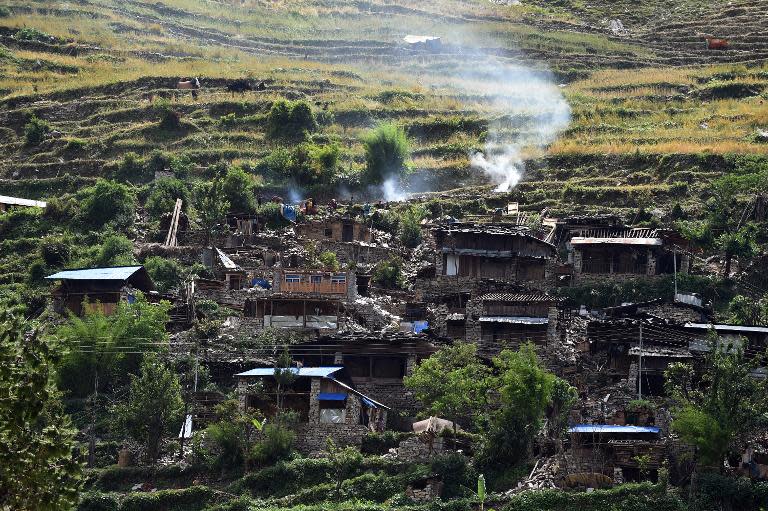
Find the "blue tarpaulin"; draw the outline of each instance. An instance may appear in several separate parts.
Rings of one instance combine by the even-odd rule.
[[[290,205],[282,204],[281,207],[281,213],[284,218],[293,223],[295,223],[297,219],[297,215],[296,208]]]
[[[618,433],[622,434],[643,433],[647,433],[656,434],[660,433],[660,428],[651,426],[616,425],[581,424],[577,424],[569,428],[569,433],[598,433],[603,434]]]
[[[343,401],[347,398],[347,394],[343,393],[319,393],[317,399],[323,401]]]
[[[417,321],[413,322],[413,332],[418,334],[427,329],[428,329],[429,326],[427,321]]]
[[[252,281],[252,285],[266,289],[271,289],[271,286],[272,287],[270,283],[264,279],[258,278],[254,278]]]

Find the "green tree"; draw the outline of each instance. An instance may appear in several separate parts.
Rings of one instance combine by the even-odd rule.
[[[339,271],[340,265],[336,253],[328,251],[324,251],[317,257],[323,267],[324,268],[329,269],[333,271]]]
[[[341,498],[341,486],[344,481],[354,476],[361,466],[364,458],[357,448],[349,446],[343,448],[337,447],[329,436],[326,440],[326,447],[330,464],[328,471],[329,476],[335,485],[335,493],[337,500]]]
[[[60,341],[59,349],[63,354],[57,373],[59,387],[73,397],[84,397],[92,394],[96,381],[100,392],[110,392],[116,387],[127,383],[129,374],[137,374],[143,351],[160,351],[165,348],[168,338],[165,326],[168,321],[169,302],[151,305],[141,293],[137,293],[135,302],[131,304],[121,302],[113,315],[108,316],[99,310],[86,311],[82,318],[71,314],[67,322],[54,329],[52,336]]]
[[[182,211],[187,211],[189,205],[190,195],[187,185],[179,179],[171,178],[163,178],[153,183],[151,191],[145,203],[145,207],[147,211],[154,215],[160,215],[164,213],[172,213],[177,199],[182,199]]]
[[[508,467],[527,459],[532,441],[541,428],[545,413],[552,400],[552,394],[556,384],[556,377],[545,369],[539,362],[533,344],[524,344],[518,351],[504,350],[493,360],[496,372],[492,385],[499,402],[494,403],[488,432],[482,457],[485,463]]]
[[[398,177],[406,170],[406,163],[409,153],[409,143],[404,130],[397,125],[384,123],[380,125],[366,135],[363,139],[366,161],[366,168],[362,176],[363,184],[378,185],[391,177]]]
[[[667,392],[676,404],[671,427],[686,442],[695,447],[699,461],[706,466],[721,467],[724,457],[729,451],[740,452],[748,437],[768,424],[768,418],[764,412],[768,403],[768,395],[765,382],[751,377],[751,371],[761,363],[762,356],[752,360],[747,360],[741,347],[725,343],[712,333],[709,340],[709,348],[703,364],[697,367],[683,363],[671,364],[665,375]]]
[[[74,432],[60,405],[59,396],[52,381],[56,352],[49,343],[35,332],[25,336],[25,324],[4,311],[0,311],[0,509],[52,511],[71,508],[76,504],[81,486],[82,468],[74,453]]]
[[[252,213],[255,209],[255,205],[254,201],[255,191],[254,176],[245,172],[240,166],[232,166],[227,171],[223,179],[222,188],[224,195],[229,203],[231,211],[238,213]]]
[[[768,295],[758,300],[753,299],[742,295],[737,295],[731,301],[728,306],[729,322],[741,325],[764,325],[768,324]]]
[[[296,370],[293,366],[293,361],[286,346],[282,353],[277,358],[274,365],[274,377],[276,384],[276,396],[277,418],[278,423],[281,423],[283,419],[283,401],[285,392],[298,378]]]
[[[25,138],[27,146],[36,146],[43,142],[46,136],[51,130],[49,123],[33,115],[25,126],[24,131]]]
[[[426,208],[418,205],[412,205],[401,214],[399,225],[399,233],[400,239],[404,246],[408,248],[415,248],[422,242],[422,229],[421,222],[426,215]]]
[[[184,270],[178,261],[159,256],[151,256],[144,261],[144,266],[152,279],[159,292],[166,293],[173,289],[177,288],[181,285],[184,278]]]
[[[398,258],[393,257],[387,260],[381,261],[374,267],[371,279],[373,283],[385,289],[395,289],[402,288],[404,284],[404,280],[402,272],[403,262]]]
[[[132,438],[144,445],[148,459],[153,463],[159,458],[163,437],[181,426],[183,405],[178,378],[154,355],[147,355],[142,362],[139,376],[132,376],[127,402],[117,406],[115,411],[120,423]]]
[[[230,206],[223,189],[223,185],[221,177],[216,176],[211,182],[202,184],[196,189],[196,208],[200,223],[205,233],[205,244],[210,243],[210,238],[224,231],[224,220],[227,212]]]
[[[307,134],[317,130],[318,127],[316,119],[309,104],[304,101],[291,102],[283,100],[278,100],[272,106],[267,116],[267,134],[272,138],[279,138],[291,140],[303,140]]]
[[[411,375],[404,378],[404,385],[413,391],[416,398],[424,405],[426,412],[431,415],[444,417],[454,421],[470,418],[477,418],[485,413],[487,402],[487,389],[489,381],[489,370],[479,360],[476,353],[476,344],[457,343],[451,346],[442,348],[430,357],[419,362]]]
[[[135,197],[132,191],[125,185],[103,179],[99,179],[94,186],[85,189],[77,195],[81,202],[80,219],[84,225],[95,228],[101,228],[108,224],[118,229],[123,229],[133,225],[135,212]]]

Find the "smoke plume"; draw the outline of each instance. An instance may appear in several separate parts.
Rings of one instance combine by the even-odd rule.
[[[496,191],[507,191],[517,185],[523,175],[525,150],[534,153],[546,148],[570,122],[570,108],[559,88],[554,82],[551,72],[544,70],[535,70],[489,58],[484,65],[476,65],[461,77],[463,88],[471,90],[484,97],[478,99],[491,108],[488,132],[483,151],[469,155],[471,166],[485,173],[496,186]]]

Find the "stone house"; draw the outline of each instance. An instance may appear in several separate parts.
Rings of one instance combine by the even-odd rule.
[[[494,279],[513,282],[542,290],[554,286],[554,276],[553,269],[556,256],[555,246],[532,235],[526,227],[514,225],[453,223],[439,226],[431,231],[435,244],[435,268],[436,278],[450,281],[471,282],[483,279]]]
[[[220,248],[214,247],[204,248],[202,254],[202,260],[204,265],[211,270],[216,278],[221,284],[222,289],[227,290],[237,290],[241,289],[247,285],[247,273],[224,252]]]
[[[480,344],[483,351],[494,353],[506,347],[516,348],[527,341],[543,347],[557,338],[558,309],[559,299],[543,293],[489,293],[470,300],[466,308],[466,340]]]
[[[371,431],[383,431],[390,408],[357,390],[343,366],[290,367],[296,378],[287,388],[281,391],[284,410],[294,412],[299,419],[295,429],[297,436],[297,446],[300,451],[307,453],[323,450],[328,436],[340,445],[360,445],[364,435]],[[243,410],[255,409],[268,418],[273,417],[277,411],[277,383],[275,379],[275,367],[253,369],[236,374],[240,403]],[[257,382],[261,384],[255,388],[251,385]]]
[[[647,466],[643,468],[649,472],[647,476],[654,480],[665,456],[665,445],[661,438],[661,429],[653,426],[613,425],[607,424],[577,424],[570,427],[569,472],[574,473],[600,473],[613,478],[625,481],[639,481],[641,477],[638,456],[648,456]]]
[[[245,317],[254,317],[259,319],[265,327],[285,328],[307,330],[338,330],[340,321],[343,302],[355,300],[357,293],[356,279],[354,272],[336,272],[294,269],[279,269],[274,272],[271,293],[258,297],[246,299],[243,309]]]
[[[579,284],[588,282],[611,281],[642,277],[651,277],[674,273],[689,273],[690,257],[687,252],[674,250],[677,240],[661,230],[645,228],[600,228],[573,231],[566,245],[568,252],[568,261],[572,264],[573,270],[572,283]]]
[[[352,218],[344,217],[331,217],[319,220],[310,220],[296,225],[295,230],[297,235],[303,238],[318,241],[353,242],[355,241],[369,243],[373,241],[372,231],[365,223],[359,222]]]
[[[310,342],[289,346],[292,358],[306,366],[328,365],[343,366],[355,388],[376,400],[387,403],[398,410],[403,415],[415,415],[420,408],[411,391],[404,387],[403,378],[411,374],[417,362],[432,355],[446,340],[427,333],[416,334],[409,332],[392,332],[388,333],[348,333],[322,336]],[[410,430],[410,424],[397,424],[393,421],[391,426],[399,429]]]
[[[108,315],[113,314],[117,308],[118,302],[125,301],[131,304],[135,297],[136,290],[148,294],[154,291],[154,284],[143,266],[123,266],[115,267],[65,270],[46,277],[47,280],[60,282],[52,292],[54,310],[62,314],[68,311],[81,316],[85,311],[83,301],[87,298],[88,302],[86,307],[91,310],[99,310]]]

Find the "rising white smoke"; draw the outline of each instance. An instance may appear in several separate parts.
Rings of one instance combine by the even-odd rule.
[[[532,70],[521,65],[511,64],[490,58],[483,64],[473,66],[469,72],[461,76],[462,88],[482,95],[484,104],[491,107],[489,115],[496,115],[490,122],[484,150],[470,155],[471,166],[484,172],[496,186],[496,191],[507,191],[517,185],[524,173],[524,151],[528,150],[534,153],[547,147],[570,122],[570,108],[559,87],[554,83],[552,73],[546,70]]]

